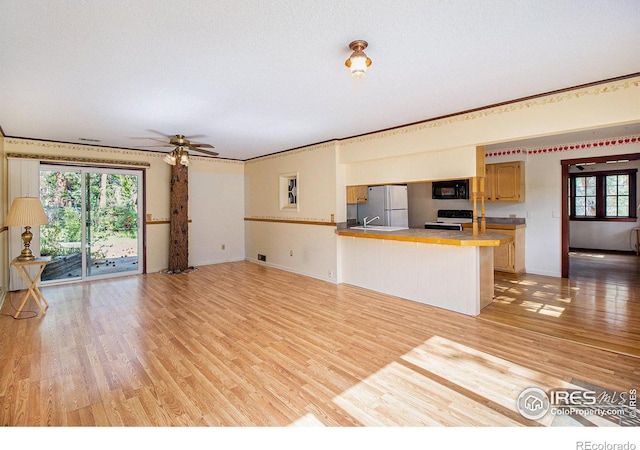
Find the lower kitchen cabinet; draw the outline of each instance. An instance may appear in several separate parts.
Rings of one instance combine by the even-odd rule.
[[[525,273],[525,229],[523,226],[512,229],[496,229],[487,224],[487,229],[509,235],[513,237],[513,241],[507,244],[494,248],[494,270],[504,272],[518,274]]]
[[[522,274],[526,272],[525,265],[525,225],[517,225],[491,224],[487,223],[486,226],[487,231],[500,233],[508,235],[514,238],[512,242],[494,248],[494,270],[496,271],[517,274]],[[471,224],[464,224],[464,230],[471,230]]]

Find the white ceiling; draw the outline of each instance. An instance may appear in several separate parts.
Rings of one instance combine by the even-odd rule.
[[[154,131],[166,134],[204,135],[195,141],[213,144],[221,157],[241,160],[329,140],[344,138],[546,92],[640,72],[640,0],[481,0],[358,0],[211,0],[0,0],[0,126],[6,136],[75,143],[91,138],[103,146],[130,148],[154,144],[134,137],[159,137]],[[350,53],[348,43],[358,38],[370,42],[365,52],[374,62],[363,80],[352,79],[344,63]]]

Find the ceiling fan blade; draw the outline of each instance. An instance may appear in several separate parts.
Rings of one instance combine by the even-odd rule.
[[[190,145],[189,148],[194,151],[202,153],[207,155],[214,156],[218,156],[219,154],[218,152],[214,152],[212,151],[206,150],[196,147],[194,147]]]
[[[147,130],[147,131],[160,135],[167,138],[171,138],[175,136],[176,135],[170,135],[160,132],[156,130],[150,129]]]
[[[165,145],[172,145],[165,140],[166,139],[162,139],[151,137],[132,137],[129,139],[144,140],[150,140],[159,142]]]
[[[191,148],[192,147],[199,148],[215,148],[212,145],[204,143],[190,143]]]
[[[202,138],[206,137],[206,135],[199,134],[201,135],[194,135],[186,136],[189,140],[193,139]]]
[[[175,146],[166,143],[165,144],[161,144],[142,146],[136,146],[136,148],[149,148],[168,147],[173,147]]]

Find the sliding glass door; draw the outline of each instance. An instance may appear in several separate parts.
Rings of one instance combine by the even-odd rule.
[[[42,256],[52,256],[52,262],[48,264],[41,278],[43,282],[84,279],[135,273],[141,273],[142,237],[142,214],[141,207],[142,191],[141,172],[132,170],[84,168],[42,165],[40,172],[40,184],[41,200],[51,223],[41,227],[40,251]]]

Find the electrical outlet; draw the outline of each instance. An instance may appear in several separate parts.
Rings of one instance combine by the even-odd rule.
[[[330,268],[328,272],[328,277],[331,278],[333,278],[333,272]]]
[[[225,244],[222,244],[221,246],[221,250],[225,250],[226,246],[225,248]]]

